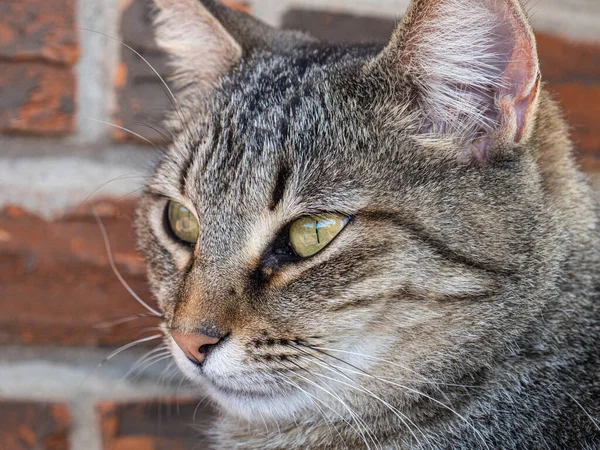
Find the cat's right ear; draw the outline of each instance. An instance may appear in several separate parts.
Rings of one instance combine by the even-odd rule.
[[[300,33],[281,31],[273,28],[244,13],[230,9],[217,0],[154,0],[157,10],[155,17],[155,26],[158,45],[171,56],[174,72],[173,79],[181,88],[192,87],[209,90],[218,82],[219,78],[227,74],[244,58],[259,50],[270,50],[284,51],[312,38]]]
[[[465,149],[464,157],[483,164],[496,146],[504,145],[513,146],[526,141],[531,133],[534,121],[540,82],[540,75],[535,40],[527,19],[518,0],[413,0],[408,12],[394,34],[391,41],[372,66],[378,71],[382,68],[395,85],[400,84],[410,98],[406,101],[417,120],[412,120],[412,126],[417,128],[415,135],[430,142],[444,143],[449,139],[460,141]]]

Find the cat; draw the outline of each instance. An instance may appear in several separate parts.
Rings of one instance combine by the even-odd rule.
[[[191,380],[203,386],[222,413],[208,433],[215,449],[600,449],[600,327],[599,314],[600,248],[597,207],[590,187],[575,163],[565,121],[542,82],[533,32],[518,0],[414,0],[387,45],[331,45],[301,32],[278,30],[211,0],[155,0],[157,41],[172,57],[178,101],[168,123],[176,138],[157,166],[141,198],[136,221],[139,246],[147,262],[149,282],[163,314],[165,338],[180,369]]]

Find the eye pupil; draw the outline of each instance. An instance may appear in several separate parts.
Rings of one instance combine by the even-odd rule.
[[[347,223],[350,218],[337,214],[327,214],[329,215],[307,217],[301,218],[291,224],[289,232],[289,240],[292,248],[298,256],[303,257],[313,256],[327,246],[341,231]]]

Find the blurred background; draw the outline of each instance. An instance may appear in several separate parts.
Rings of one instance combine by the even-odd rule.
[[[106,227],[116,267],[135,291],[152,304],[145,282],[143,262],[135,250],[132,227],[134,205],[145,176],[169,138],[160,123],[170,101],[141,55],[163,76],[168,77],[166,58],[156,47],[150,25],[149,0],[0,0],[0,450],[57,449],[91,450],[202,449],[196,430],[211,413],[200,401],[202,393],[187,387],[154,339],[129,347],[132,342],[157,335],[155,319],[137,316],[145,312],[121,284],[111,269],[98,223],[91,212],[95,210]],[[530,0],[527,4],[538,38],[543,77],[566,110],[581,165],[596,186],[600,186],[600,0]],[[251,12],[272,25],[308,30],[318,37],[333,41],[386,41],[409,0],[227,0],[228,6]]]

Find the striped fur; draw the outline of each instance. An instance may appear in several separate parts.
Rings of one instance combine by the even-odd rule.
[[[159,0],[158,33],[165,48],[173,53],[184,87],[170,125],[178,135],[156,169],[141,200],[136,227],[153,291],[164,315],[165,338],[179,367],[193,381],[204,386],[222,411],[210,433],[215,448],[256,450],[427,449],[599,449],[599,257],[598,215],[591,191],[571,156],[572,146],[558,108],[540,84],[534,38],[517,0],[415,0],[387,46],[333,46],[296,33],[280,32],[209,0]],[[306,260],[285,256],[286,226],[299,217],[322,212],[343,213],[353,219],[324,251]],[[186,205],[200,221],[200,237],[194,249],[175,241],[165,226],[165,207],[170,199]],[[171,330],[191,334],[207,329],[226,337],[199,368],[190,362],[169,336]]]

